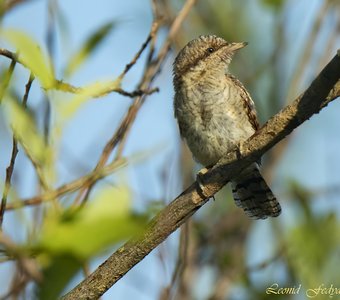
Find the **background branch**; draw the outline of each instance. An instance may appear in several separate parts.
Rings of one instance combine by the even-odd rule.
[[[290,105],[274,116],[253,136],[243,143],[239,149],[235,148],[224,157],[201,178],[204,187],[202,191],[198,188],[197,182],[194,183],[166,207],[152,220],[144,233],[138,237],[130,240],[113,254],[88,277],[62,298],[66,300],[81,299],[97,299],[164,240],[190,217],[232,178],[251,163],[255,161],[305,121],[309,119],[312,115],[317,113],[331,101],[338,97],[340,93],[340,51],[337,55],[333,58],[312,83],[308,89]]]

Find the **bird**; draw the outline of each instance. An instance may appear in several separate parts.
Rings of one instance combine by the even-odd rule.
[[[249,93],[240,81],[229,72],[229,66],[235,53],[246,46],[247,42],[227,42],[222,38],[215,35],[202,35],[187,44],[178,54],[173,63],[174,107],[174,115],[177,120],[181,137],[185,140],[195,160],[204,166],[213,166],[223,155],[253,135],[260,128],[254,103]],[[255,162],[243,170],[236,177],[231,179],[231,185],[233,197],[237,206],[243,208],[247,216],[253,219],[263,219],[280,216],[281,206],[260,172],[260,163]]]

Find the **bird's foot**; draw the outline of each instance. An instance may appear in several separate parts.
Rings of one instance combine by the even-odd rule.
[[[196,180],[198,184],[198,192],[202,198],[206,198],[208,197],[205,192],[205,187],[204,185],[202,176],[203,176],[208,172],[208,168],[203,168],[198,172],[196,176]]]

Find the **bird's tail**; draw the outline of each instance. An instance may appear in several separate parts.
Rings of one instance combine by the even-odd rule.
[[[260,173],[258,164],[254,163],[249,167],[244,170],[240,175],[231,182],[232,191],[233,195],[236,205],[244,209],[245,213],[250,217],[256,219],[264,219],[268,217],[276,217],[280,215],[281,211],[281,207],[279,203],[269,187]]]

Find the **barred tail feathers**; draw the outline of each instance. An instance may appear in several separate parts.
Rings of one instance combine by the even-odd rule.
[[[240,174],[240,176],[231,181],[232,192],[236,205],[242,208],[249,217],[256,219],[264,219],[268,217],[276,217],[280,215],[281,211],[281,207],[279,203],[269,187],[260,173],[258,164],[254,163]]]

